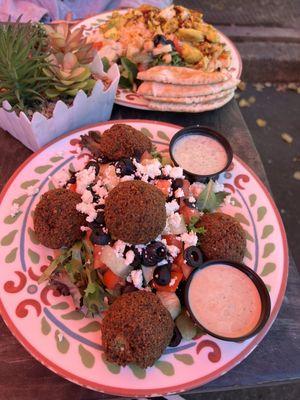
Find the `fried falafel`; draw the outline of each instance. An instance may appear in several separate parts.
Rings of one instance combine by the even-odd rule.
[[[105,131],[100,136],[100,133],[95,131],[90,131],[88,135],[82,136],[82,144],[90,150],[95,157],[100,157],[112,161],[120,160],[122,158],[139,157],[146,151],[151,152],[152,144],[151,140],[140,131],[126,124],[114,124],[113,126]]]
[[[157,237],[163,230],[166,224],[166,218],[165,199],[161,191],[152,185],[141,181],[126,181],[118,184],[108,195],[106,199],[105,214],[105,224],[113,238],[122,240],[128,243],[135,244],[147,243]]]
[[[146,368],[153,365],[168,345],[173,335],[174,323],[168,310],[162,304],[157,296],[151,292],[141,291],[137,291],[124,294],[117,298],[106,313],[102,323],[102,342],[105,352],[107,360],[123,366],[133,362],[142,368]]]
[[[82,235],[81,226],[85,225],[85,216],[76,210],[76,205],[81,202],[81,197],[79,194],[66,189],[55,189],[47,192],[42,195],[40,200],[35,209],[33,218],[34,230],[39,241],[45,246],[53,249],[57,249],[64,246],[68,247],[72,246],[75,241],[81,239]]]
[[[197,225],[197,227],[202,226],[205,228],[205,233],[201,236],[200,243],[200,247],[204,255],[206,260],[213,260],[224,259],[236,262],[242,262],[245,254],[246,246],[246,235],[244,230],[238,220],[231,216],[220,212],[208,214],[203,215]]]

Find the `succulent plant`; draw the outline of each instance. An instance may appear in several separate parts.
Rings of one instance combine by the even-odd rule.
[[[50,64],[48,68],[44,69],[44,73],[50,79],[52,83],[51,87],[46,90],[46,96],[51,99],[58,97],[74,97],[80,89],[89,92],[94,86],[97,80],[93,79],[91,71],[88,65],[94,58],[95,52],[91,44],[87,44],[87,40],[83,35],[83,28],[78,29],[71,31],[69,25],[65,23],[45,27],[48,37],[48,41],[51,53],[48,59]]]
[[[43,72],[48,66],[48,54],[46,44],[46,33],[40,25],[28,23],[20,23],[20,18],[14,23],[8,22],[0,25],[0,107],[5,99],[11,104],[14,110],[20,110],[25,111],[31,108],[35,108],[43,102],[43,94],[49,86],[49,79]]]

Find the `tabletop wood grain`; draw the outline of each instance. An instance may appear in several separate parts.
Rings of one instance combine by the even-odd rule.
[[[290,259],[290,266],[287,290],[282,307],[276,320],[268,334],[248,358],[239,365],[225,375],[208,384],[193,390],[189,393],[224,390],[284,382],[300,379],[300,279],[292,259]],[[80,400],[107,399],[111,396],[94,392],[71,383],[56,375],[32,358],[11,334],[1,319],[0,324],[0,399],[25,400],[30,400],[34,398],[46,400],[73,398],[71,400]],[[195,124],[207,125],[218,130],[228,138],[236,154],[246,162],[268,186],[263,166],[250,134],[246,126],[235,101],[231,101],[228,105],[219,110],[201,114],[164,113],[136,110],[119,106],[114,107],[112,119],[148,119],[169,122],[185,126]],[[0,190],[14,171],[32,152],[4,131],[0,131]]]

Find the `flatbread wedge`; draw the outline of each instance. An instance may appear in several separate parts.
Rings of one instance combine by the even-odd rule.
[[[240,81],[234,78],[232,78],[224,82],[213,84],[193,85],[195,86],[181,85],[167,84],[155,82],[143,82],[139,87],[137,93],[143,96],[166,97],[174,98],[179,97],[189,97],[204,96],[218,93],[226,90],[235,89]]]
[[[145,71],[139,72],[137,76],[138,80],[149,81],[176,84],[187,85],[213,84],[227,81],[231,78],[231,74],[228,72],[207,72],[199,70],[184,67],[168,66],[155,66]]]
[[[199,103],[203,104],[211,102],[216,100],[221,99],[233,93],[235,91],[232,89],[228,90],[222,91],[221,92],[214,94],[204,96],[188,97],[167,97],[147,96],[143,96],[148,100],[158,102],[165,102],[177,104],[199,104]]]
[[[202,104],[201,103],[195,104],[176,104],[168,102],[150,101],[147,105],[150,109],[155,110],[162,111],[181,112],[185,112],[194,113],[207,111],[216,109],[222,107],[232,99],[234,95],[233,91],[231,94],[224,97],[215,101],[210,102]]]

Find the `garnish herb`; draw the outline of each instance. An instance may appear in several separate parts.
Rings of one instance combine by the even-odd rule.
[[[122,66],[121,75],[119,83],[120,86],[124,88],[132,88],[136,80],[137,75],[138,71],[136,64],[131,61],[127,58],[125,57],[121,57],[120,61]]]
[[[197,227],[195,226],[199,220],[200,218],[196,216],[192,216],[188,225],[187,226],[188,232],[192,232],[202,235],[200,234],[205,234],[206,231],[204,227],[203,226]]]
[[[210,180],[206,187],[201,193],[198,198],[196,202],[196,207],[199,211],[206,212],[212,212],[219,208],[224,201],[224,200],[230,193],[223,191],[217,192],[216,194],[213,190],[213,186],[214,184],[213,180]]]
[[[110,65],[109,61],[107,57],[104,57],[100,60],[102,60],[103,68],[104,72],[107,72],[110,66]]]

